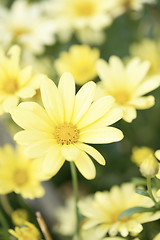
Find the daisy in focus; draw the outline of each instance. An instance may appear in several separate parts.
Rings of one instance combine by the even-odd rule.
[[[3,114],[4,112],[8,112],[14,107],[18,104],[20,98],[24,99],[27,98],[33,97],[36,93],[36,89],[38,89],[42,80],[45,76],[41,74],[32,74],[32,70],[31,66],[27,66],[27,67],[21,69],[19,64],[21,51],[20,46],[19,48],[16,44],[9,49],[9,50],[6,55],[4,51],[0,48],[0,76],[1,80],[0,85],[0,114]]]
[[[14,193],[21,194],[24,198],[28,198],[32,199],[38,197],[42,197],[44,194],[44,190],[42,186],[41,185],[42,178],[41,171],[42,171],[41,167],[40,160],[32,160],[27,158],[24,154],[24,149],[18,145],[16,149],[15,149],[10,145],[5,145],[4,147],[0,149],[0,194],[7,194],[11,192],[16,192]]]
[[[121,108],[123,112],[123,119],[128,122],[133,122],[131,121],[137,117],[136,109],[146,109],[151,107],[155,104],[155,100],[153,96],[142,96],[148,93],[159,87],[160,83],[160,75],[158,75],[147,77],[147,73],[150,65],[148,61],[142,61],[137,58],[131,59],[125,66],[120,58],[116,56],[111,56],[108,63],[102,59],[98,60],[97,65],[97,69],[99,77],[102,81],[98,83],[97,92],[97,97],[105,96],[106,95],[110,95],[114,97],[115,101],[115,106]]]
[[[41,240],[41,236],[39,231],[33,224],[29,222],[25,222],[25,225],[22,227],[15,227],[15,230],[9,229],[9,233],[15,237],[16,237],[17,240]]]
[[[83,228],[88,229],[94,228],[98,237],[103,238],[108,233],[111,237],[116,236],[119,232],[121,236],[125,237],[129,234],[136,236],[143,230],[142,223],[148,222],[156,220],[160,218],[160,211],[154,214],[150,212],[151,213],[139,213],[131,215],[128,219],[126,217],[118,218],[121,212],[122,212],[126,209],[137,206],[149,207],[154,205],[151,199],[143,196],[136,193],[134,185],[131,183],[126,183],[119,186],[113,186],[110,191],[100,192],[96,192],[91,202],[85,203],[81,202],[79,203],[80,211],[85,217]]]
[[[130,50],[131,55],[134,56],[141,58],[142,60],[146,60],[150,62],[150,66],[148,74],[152,75],[160,73],[160,41],[157,41],[149,39],[145,38],[147,39],[143,39],[140,43],[135,43],[131,45]]]
[[[46,78],[41,85],[41,95],[44,108],[34,102],[26,102],[19,104],[19,106],[12,111],[12,117],[15,122],[25,130],[21,131],[15,135],[15,140],[26,147],[25,153],[34,158],[39,157],[43,157],[43,166],[44,174],[50,178],[56,174],[62,166],[66,160],[74,162],[76,166],[83,176],[88,179],[93,179],[96,174],[95,166],[94,165],[88,154],[94,158],[100,164],[104,165],[105,161],[102,155],[97,150],[85,143],[94,144],[102,144],[120,141],[123,137],[122,132],[118,129],[107,126],[121,119],[123,113],[118,109],[112,109],[115,100],[110,96],[106,96],[94,102],[96,84],[93,82],[89,82],[82,86],[75,96],[75,82],[71,73],[64,73],[60,79],[58,89],[52,80]]]
[[[99,58],[100,53],[98,49],[96,48],[92,49],[88,46],[86,45],[75,45],[71,46],[68,52],[62,52],[60,53],[60,57],[55,62],[55,66],[57,71],[60,76],[65,72],[71,72],[75,78],[75,82],[80,85],[82,85],[87,82],[94,79],[97,75],[96,66],[96,62]]]
[[[13,42],[21,45],[23,48],[28,50],[35,54],[39,54],[43,53],[45,45],[52,45],[55,41],[55,34],[56,28],[54,22],[46,17],[42,16],[42,10],[39,4],[31,4],[26,1],[16,0],[12,5],[10,9],[6,8],[2,6],[0,8],[0,30],[1,34],[0,37],[0,42],[2,46],[6,47],[10,46]]]

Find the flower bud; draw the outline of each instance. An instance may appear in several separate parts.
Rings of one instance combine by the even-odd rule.
[[[140,170],[141,174],[145,177],[151,177],[149,178],[155,177],[159,170],[159,164],[154,156],[149,156],[148,158],[144,159],[140,165]]]

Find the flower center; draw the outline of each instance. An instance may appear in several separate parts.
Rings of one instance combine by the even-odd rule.
[[[78,2],[80,3],[76,4],[76,14],[81,17],[86,17],[90,16],[94,14],[96,10],[95,5],[91,2],[93,1],[87,1],[89,2],[84,1],[82,2]]]
[[[6,81],[3,87],[4,91],[11,94],[15,92],[18,88],[18,84],[17,84],[16,80],[10,80]]]
[[[130,100],[130,96],[129,93],[128,93],[124,91],[125,92],[121,91],[119,92],[118,92],[113,95],[116,100],[117,103],[122,105],[129,101]]]
[[[64,124],[56,128],[55,135],[55,139],[56,137],[57,142],[63,145],[64,144],[68,144],[66,145],[72,144],[76,142],[77,142],[77,141],[79,137],[79,132],[77,128],[70,124]]]
[[[113,213],[112,220],[113,223],[118,221],[118,218],[121,212],[122,211],[118,212],[114,214]],[[119,220],[119,221],[124,222],[128,221],[126,220],[128,219],[124,216],[120,219]]]
[[[15,183],[19,186],[24,185],[28,180],[28,175],[26,171],[26,170],[21,169],[17,169],[14,173],[14,174],[13,178]]]

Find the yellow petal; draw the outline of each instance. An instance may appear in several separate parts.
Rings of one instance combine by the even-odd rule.
[[[48,152],[50,148],[54,146],[56,143],[54,139],[44,139],[46,140],[42,140],[31,144],[25,149],[25,154],[30,158],[37,158],[42,157]]]
[[[137,115],[136,111],[134,107],[128,106],[129,107],[124,107],[123,115],[123,119],[127,122],[131,122],[135,119]]]
[[[59,89],[63,104],[64,108],[65,119],[64,121],[68,123],[71,119],[73,113],[75,100],[75,82],[72,74],[65,72],[61,77],[59,82],[58,89]]]
[[[19,63],[21,51],[20,47],[17,45],[15,45],[11,47],[8,52],[7,55],[9,58],[8,57],[8,62],[9,68],[7,69],[10,69],[10,74],[12,74],[12,76],[16,76],[17,75],[17,71],[19,71]]]
[[[80,151],[76,146],[76,145],[71,144],[69,145],[63,145],[61,149],[62,154],[65,159],[69,161],[73,161],[77,159],[79,156],[81,152]]]
[[[147,93],[152,91],[160,86],[160,75],[155,76],[151,77],[150,78],[140,85],[137,89],[135,93],[136,96],[141,96],[145,94],[147,94]]]
[[[47,139],[53,140],[53,134],[42,131],[34,130],[24,130],[22,131],[21,131],[15,134],[14,138],[16,142],[17,142],[23,145],[27,145],[31,144],[35,142],[38,142],[42,140]],[[55,141],[56,143],[56,140]]]
[[[16,96],[12,96],[8,97],[8,98],[4,100],[3,104],[3,108],[5,111],[6,112],[11,112],[17,105],[19,101],[19,98]]]
[[[11,114],[14,121],[20,126],[25,129],[30,130],[32,129],[45,131],[50,132],[54,131],[53,130],[53,123],[49,118],[47,114],[43,108],[41,106],[34,102],[24,102],[20,104],[12,111],[12,113]]]
[[[31,78],[32,71],[32,67],[30,66],[28,66],[24,68],[20,71],[19,76],[19,80],[18,78],[20,87],[22,87],[26,84],[29,83],[29,82]]]
[[[146,109],[152,107],[155,103],[155,98],[152,96],[145,96],[147,97],[142,97],[136,98],[129,102],[128,104],[136,108],[137,109]]]
[[[123,136],[123,134],[119,129],[112,127],[106,127],[104,128],[91,129],[84,131],[80,132],[80,136],[79,141],[87,143],[97,144],[106,143],[116,142],[122,140]]]
[[[155,155],[158,160],[160,160],[160,150],[156,150]]]
[[[81,88],[76,95],[75,100],[75,104],[73,116],[72,120],[73,124],[76,124],[87,111],[88,110],[90,106],[93,101],[95,93],[96,84],[93,82],[89,82],[82,86]]]
[[[94,165],[92,161],[86,153],[82,151],[78,159],[75,161],[74,162],[76,166],[81,173],[85,178],[89,180],[95,178],[96,174],[96,170]]]
[[[76,145],[82,150],[84,151],[95,159],[99,164],[104,165],[105,165],[105,160],[103,156],[94,148],[93,147],[83,143],[77,143]]]
[[[64,121],[64,111],[61,97],[58,90],[56,86],[52,80],[46,78],[41,85],[41,95],[43,104],[50,117],[54,122],[63,123]]]
[[[61,147],[58,145],[54,145],[49,151],[44,159],[43,163],[43,167],[44,175],[48,176],[49,178],[53,176],[59,171],[63,164],[64,164],[65,160],[62,154],[61,153]]]
[[[78,129],[80,129],[89,125],[93,123],[105,115],[105,114],[112,106],[115,100],[114,99],[112,96],[105,96],[94,102],[86,113],[81,119],[78,123]]]
[[[18,96],[22,98],[29,98],[33,97],[36,93],[36,92],[33,88],[27,87],[20,89],[17,93]]]

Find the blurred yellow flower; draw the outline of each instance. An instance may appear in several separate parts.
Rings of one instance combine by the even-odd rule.
[[[108,63],[101,59],[97,63],[97,70],[100,77],[102,81],[98,83],[97,88],[97,97],[101,96],[110,95],[115,98],[115,105],[122,109],[123,113],[123,119],[128,122],[130,122],[136,118],[136,109],[146,109],[151,107],[154,105],[155,101],[153,96],[142,96],[148,93],[159,87],[160,83],[160,75],[155,76],[146,78],[146,75],[149,68],[149,62],[146,61],[142,62],[138,58],[134,58],[129,61],[126,66],[125,66],[120,58],[115,56],[111,56]]]
[[[159,240],[160,238],[160,233],[159,233],[152,239],[155,240]]]
[[[55,23],[46,17],[42,16],[42,10],[39,4],[33,4],[26,1],[16,0],[18,1],[14,1],[10,9],[6,8],[2,6],[0,8],[0,19],[1,17],[0,26],[1,31],[0,40],[1,46],[9,47],[12,42],[19,44],[25,49],[31,52],[36,54],[40,54],[44,51],[45,45],[50,45],[55,42],[55,38],[54,34],[56,30]]]
[[[73,75],[77,84],[82,85],[88,81],[92,80],[97,76],[96,65],[96,61],[98,60],[99,56],[99,51],[97,48],[93,49],[86,45],[74,45],[72,46],[71,46],[68,52],[61,52],[59,59],[55,61],[55,66],[57,71],[60,76],[65,72],[71,72]]]
[[[19,146],[15,149],[10,145],[6,145],[2,148],[0,148],[0,194],[7,194],[13,191],[18,194],[20,194],[25,198],[30,198],[32,199],[36,197],[42,197],[44,194],[44,190],[40,183],[42,179],[41,171],[42,172],[40,161],[39,159],[33,160],[27,158],[24,154],[24,150]]]
[[[39,231],[33,224],[29,222],[25,222],[25,226],[21,227],[15,227],[15,230],[9,229],[9,233],[15,237],[18,239],[16,240],[41,240],[41,236]]]
[[[11,215],[12,222],[16,225],[22,226],[22,224],[23,226],[25,222],[29,220],[28,211],[27,213],[26,209],[17,209],[13,211]]]
[[[131,55],[134,56],[141,58],[142,60],[146,60],[150,62],[150,67],[148,73],[148,74],[152,75],[155,74],[159,74],[160,72],[160,41],[156,41],[151,39],[146,39],[148,38],[144,39],[139,43],[135,43],[131,45],[130,50]]]
[[[2,48],[0,51],[0,76],[1,80],[0,85],[0,114],[3,114],[4,112],[8,112],[14,107],[17,105],[20,98],[29,98],[34,96],[36,92],[36,89],[38,89],[41,82],[44,77],[44,75],[40,74],[32,74],[32,70],[31,66],[27,66],[27,67],[21,69],[19,63],[21,50],[19,46],[15,45],[14,46],[10,48],[6,56]]]
[[[111,236],[115,236],[119,233],[124,237],[128,236],[129,233],[134,236],[138,235],[143,229],[142,224],[143,223],[156,220],[160,218],[160,212],[154,213],[156,214],[150,213],[139,213],[131,215],[128,219],[125,217],[118,219],[119,214],[126,209],[138,206],[148,207],[153,206],[152,200],[136,193],[134,185],[130,183],[125,183],[121,185],[121,187],[117,186],[113,186],[110,191],[100,192],[96,192],[92,201],[86,202],[79,202],[80,211],[85,217],[83,228],[86,229],[94,228],[98,237],[103,238],[107,233]]]
[[[44,157],[43,168],[45,174],[51,177],[57,173],[66,160],[73,161],[83,176],[89,179],[94,178],[96,174],[95,167],[88,154],[92,156],[96,161],[105,166],[105,161],[101,154],[94,148],[84,143],[99,144],[119,141],[124,137],[120,130],[113,127],[108,127],[108,125],[112,124],[120,119],[122,114],[118,109],[112,109],[114,99],[110,96],[103,97],[93,103],[96,85],[94,82],[88,82],[81,88],[75,96],[75,83],[72,74],[68,73],[64,73],[60,79],[58,87],[49,79],[45,79],[41,86],[41,95],[44,108],[33,102],[28,102],[22,103],[12,111],[12,117],[18,125],[26,130],[21,131],[15,135],[15,140],[19,143],[26,146],[26,153],[31,157]]]
[[[159,166],[160,166],[156,158],[155,158],[153,149],[144,146],[142,147],[134,147],[133,149],[131,158],[133,162],[134,162],[140,167],[140,171],[143,176],[148,177],[155,177],[159,170]]]

